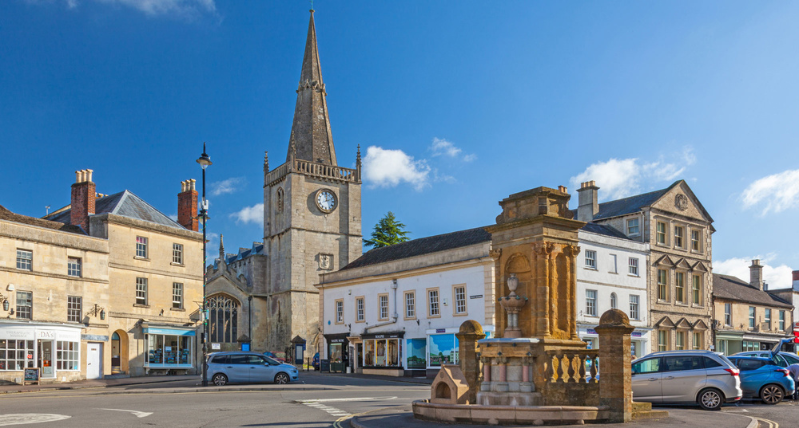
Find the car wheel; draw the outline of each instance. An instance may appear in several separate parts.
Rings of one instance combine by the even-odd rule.
[[[783,389],[777,385],[771,384],[763,387],[761,391],[760,396],[761,400],[766,404],[775,405],[782,401],[785,395]]]
[[[212,379],[213,384],[217,386],[223,386],[227,384],[228,380],[228,379],[224,374],[218,373],[213,376]]]
[[[701,407],[706,410],[719,410],[724,402],[724,398],[723,394],[719,391],[715,389],[707,389],[700,392],[698,401]]]
[[[289,382],[289,378],[287,374],[285,373],[278,373],[275,377],[274,382],[277,384],[286,384]]]

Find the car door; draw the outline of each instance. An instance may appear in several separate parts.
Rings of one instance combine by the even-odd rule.
[[[759,360],[747,359],[738,359],[732,362],[734,362],[740,371],[741,388],[746,396],[757,396],[760,388],[768,378],[770,373],[762,369],[764,362]]]
[[[249,355],[250,363],[250,382],[257,382],[261,383],[266,382],[272,382],[274,379],[274,369],[265,358],[258,355]]]
[[[660,366],[661,358],[657,357],[643,359],[632,364],[632,369],[631,384],[633,392],[633,397],[635,401],[645,401],[655,403],[659,403],[662,401],[661,380]]]
[[[662,377],[662,392],[663,402],[695,402],[697,394],[706,382],[706,374],[701,356],[688,355],[664,356],[661,369]]]
[[[250,367],[248,355],[244,354],[234,354],[229,356],[226,368],[229,373],[229,382],[242,383],[250,382]]]

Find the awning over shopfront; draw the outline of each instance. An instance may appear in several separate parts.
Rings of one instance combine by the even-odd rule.
[[[147,327],[142,330],[146,334],[172,335],[173,336],[194,336],[197,334],[193,328],[185,329],[170,327]]]

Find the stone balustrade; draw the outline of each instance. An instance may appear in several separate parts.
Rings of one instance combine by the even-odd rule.
[[[599,352],[596,350],[569,350],[559,349],[557,350],[546,351],[546,356],[541,367],[544,371],[544,378],[546,382],[555,383],[598,383],[598,360]]]
[[[290,172],[299,172],[306,175],[322,179],[350,182],[360,182],[360,171],[357,169],[352,169],[329,165],[321,164],[299,159],[287,162],[277,167],[273,170],[267,173],[264,184],[269,185],[284,178]]]

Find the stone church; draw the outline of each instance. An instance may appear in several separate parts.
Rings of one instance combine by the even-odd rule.
[[[361,161],[359,148],[356,157],[356,169],[338,167],[326,99],[326,91],[321,70],[312,9],[299,82],[294,116],[285,163],[270,170],[267,153],[264,160],[264,229],[263,242],[255,242],[251,248],[241,248],[237,253],[227,254],[221,239],[219,257],[212,266],[207,267],[207,300],[209,311],[209,341],[213,350],[233,350],[249,343],[253,351],[293,352],[293,359],[302,358],[302,349],[313,349],[320,337],[319,314],[319,291],[313,286],[318,283],[320,274],[338,270],[362,255],[361,205]]]

